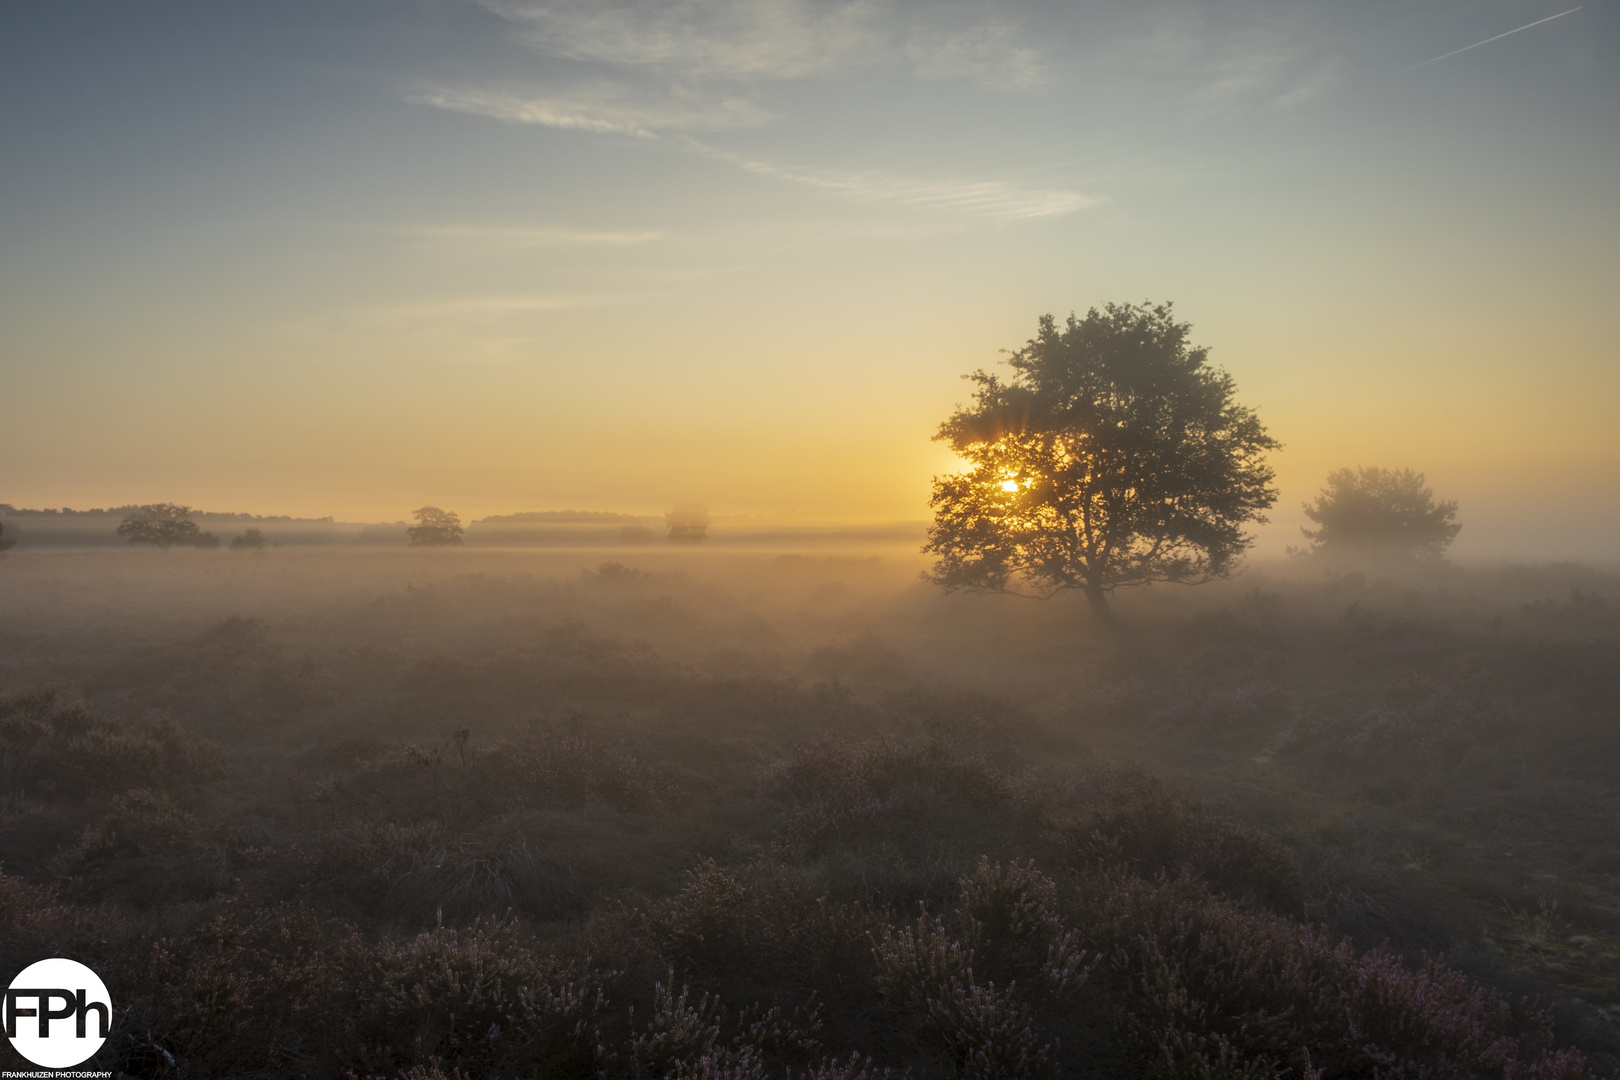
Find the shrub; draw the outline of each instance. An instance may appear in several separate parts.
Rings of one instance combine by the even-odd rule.
[[[1036,870],[1033,861],[1021,865],[1013,860],[1006,869],[982,859],[976,871],[960,880],[959,916],[975,928],[974,935],[981,943],[981,971],[991,976],[1034,978],[1038,986],[1057,997],[1080,987],[1089,972],[1088,953],[1079,946],[1080,933],[1066,928],[1058,912],[1057,884]]]
[[[1030,1009],[1016,998],[1011,985],[999,992],[993,982],[981,985],[953,979],[941,994],[927,1000],[928,1019],[951,1052],[958,1075],[976,1080],[1014,1080],[1054,1076],[1051,1044],[1039,1045],[1033,1028]]]
[[[198,738],[171,721],[140,725],[127,725],[101,717],[80,704],[59,702],[55,694],[45,693],[0,699],[0,787],[9,792],[27,789],[75,801],[92,797],[112,795],[137,786],[180,788],[201,784],[224,774],[224,757],[219,748]]]
[[[1005,776],[978,757],[957,755],[938,743],[916,746],[889,739],[854,746],[825,739],[797,750],[785,761],[767,770],[765,793],[798,804],[780,832],[783,848],[801,858],[817,855],[831,846],[897,828],[907,831],[906,808],[910,802],[919,810],[931,800],[942,801],[981,821],[1012,808],[1016,788]],[[926,827],[938,812],[932,809],[910,815],[916,825]]]
[[[1130,867],[1143,876],[1192,871],[1218,891],[1237,898],[1258,901],[1281,911],[1300,912],[1304,905],[1304,881],[1292,852],[1277,839],[1172,789],[1159,780],[1135,771],[1095,770],[1081,775],[1066,794],[1049,796],[1048,824],[1061,855],[1073,865],[1094,866],[1101,864]]]
[[[1119,1035],[1153,1076],[1218,1075],[1431,1078],[1590,1077],[1583,1057],[1551,1050],[1550,1018],[1431,960],[1414,970],[1385,950],[1363,953],[1316,930],[1274,915],[1244,911],[1189,876],[1152,882],[1116,874],[1094,888],[1084,924],[1103,949],[1122,991],[1112,1010]]]

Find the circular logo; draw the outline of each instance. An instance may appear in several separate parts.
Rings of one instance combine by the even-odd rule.
[[[37,1066],[54,1069],[72,1068],[86,1061],[104,1045],[111,1025],[111,998],[103,982],[89,967],[68,958],[49,958],[30,965],[17,975],[4,996],[3,1015],[5,1033],[18,1053]]]

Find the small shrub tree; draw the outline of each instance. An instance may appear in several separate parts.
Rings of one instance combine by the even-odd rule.
[[[230,541],[230,547],[235,550],[258,550],[265,547],[266,542],[260,529],[255,527],[246,529],[242,535],[234,538]]]
[[[409,540],[409,546],[461,546],[463,542],[463,531],[458,514],[431,506],[425,506],[413,512],[419,524],[406,530]]]
[[[1301,530],[1313,542],[1311,552],[1331,556],[1368,557],[1431,560],[1440,559],[1462,526],[1454,521],[1459,506],[1454,500],[1436,502],[1422,472],[1376,468],[1344,468],[1331,473],[1314,504],[1305,504],[1304,513],[1318,528]]]
[[[189,506],[169,503],[143,505],[126,517],[116,530],[117,535],[133,544],[151,544],[163,549],[175,546],[195,546],[203,534],[198,526],[190,517],[192,510]]]

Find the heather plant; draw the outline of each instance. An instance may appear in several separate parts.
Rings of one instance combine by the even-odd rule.
[[[241,1074],[252,1070],[288,1072],[322,1052],[330,1044],[332,1025],[340,1021],[346,990],[355,984],[345,961],[353,955],[354,928],[305,904],[261,905],[234,899],[225,901],[214,916],[188,928],[184,934],[158,938],[146,959],[145,991],[121,1021],[122,1057],[130,1071],[186,1078]]]
[[[1334,982],[1343,1015],[1347,1048],[1381,1076],[1404,1080],[1488,1077],[1584,1080],[1592,1075],[1583,1054],[1555,1049],[1550,1015],[1523,1002],[1517,1003],[1432,959],[1414,969],[1383,948],[1359,955],[1345,943],[1331,951]],[[1309,941],[1318,954],[1329,947],[1321,937]]]
[[[542,950],[510,918],[478,922],[462,932],[441,926],[405,941],[383,943],[358,955],[356,1004],[343,1031],[343,1042],[351,1048],[352,1066],[370,1071],[433,1061],[450,1062],[477,1075],[499,1075],[510,1069],[539,1067],[544,1077],[589,1076],[608,1055],[601,1030],[608,1003],[608,990],[620,976],[592,966],[588,959],[573,964]]]
[[[54,798],[62,795],[73,801],[112,795],[138,785],[180,787],[207,782],[223,772],[223,756],[219,749],[170,721],[131,725],[104,717],[81,704],[61,701],[54,693],[36,693],[0,698],[0,791],[28,790]]]
[[[690,987],[683,985],[677,994],[673,969],[665,982],[655,983],[652,1009],[643,1029],[634,1032],[629,1043],[629,1073],[636,1080],[677,1075],[703,1074],[763,1080],[764,1068],[749,1045],[733,1048],[718,1046],[721,1034],[720,1003],[706,992],[693,1001]]]
[[[596,801],[624,811],[645,811],[679,797],[675,784],[634,756],[585,737],[542,730],[484,747],[469,747],[463,738],[455,751],[408,742],[361,761],[323,785],[322,799],[345,812],[384,816],[391,820],[460,820],[527,808],[577,809]]]
[[[1103,946],[1113,974],[1128,991],[1113,1013],[1121,1035],[1143,1060],[1159,1063],[1152,1076],[1217,1075],[1448,1077],[1592,1076],[1581,1055],[1551,1051],[1550,1018],[1430,959],[1415,969],[1383,949],[1364,953],[1317,930],[1271,914],[1246,911],[1188,877],[1153,882],[1118,875],[1094,890],[1086,924]]]
[[[203,836],[196,817],[176,805],[168,795],[147,789],[134,789],[114,796],[106,813],[81,832],[77,842],[60,850],[54,861],[57,872],[66,882],[68,894],[75,899],[100,899],[117,894],[134,907],[207,897],[229,884],[222,851]]]
[[[870,905],[806,893],[815,880],[801,876],[801,886],[788,881],[787,868],[768,860],[758,860],[744,867],[725,868],[713,860],[704,860],[689,872],[683,888],[644,914],[660,954],[710,984],[746,990],[761,985],[784,985],[784,973],[790,973],[794,991],[818,991],[847,1001],[864,997],[871,983],[869,936],[883,922]]]
[[[1020,865],[1015,859],[1005,869],[983,858],[974,872],[961,878],[958,917],[972,928],[981,958],[980,971],[991,976],[1034,978],[1035,986],[1055,996],[1062,996],[1083,984],[1089,971],[1088,954],[1080,945],[1080,932],[1066,927],[1060,915],[1057,884],[1036,869],[1032,860]]]
[[[1065,795],[1047,799],[1049,828],[1066,861],[1081,865],[1104,864],[1129,867],[1143,875],[1191,870],[1216,890],[1236,897],[1253,899],[1283,911],[1300,912],[1304,901],[1304,884],[1295,856],[1277,839],[1136,770],[1095,769],[1079,776]]]
[[[111,970],[122,960],[136,928],[116,908],[61,902],[58,888],[29,881],[0,871],[0,967],[16,972],[44,955],[70,955]]]
[[[879,990],[908,1005],[923,1005],[950,992],[952,985],[972,981],[976,932],[966,944],[948,930],[943,919],[931,916],[923,908],[912,925],[886,926],[872,938],[872,952],[875,965],[875,983]],[[970,932],[978,928],[969,925]]]
[[[930,1024],[949,1050],[957,1075],[974,1080],[1017,1080],[1021,1078],[1041,1078],[1055,1076],[1052,1044],[1040,1042],[1033,1026],[1031,1010],[1016,997],[1014,984],[999,992],[992,981],[982,985],[953,979],[939,995],[929,998],[926,1004]]]
[[[767,771],[765,791],[798,804],[780,834],[786,849],[804,857],[851,840],[895,830],[911,831],[930,803],[942,799],[980,821],[1012,809],[1017,791],[1005,775],[979,758],[957,754],[935,742],[917,746],[890,738],[853,744],[825,739],[795,750],[787,760]]]
[[[666,953],[699,970],[716,971],[750,950],[769,947],[765,908],[769,902],[758,882],[745,881],[741,876],[728,872],[712,859],[705,859],[689,872],[687,885],[656,910],[651,919]]]

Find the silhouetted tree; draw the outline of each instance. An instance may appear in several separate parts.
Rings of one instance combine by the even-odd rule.
[[[463,531],[458,514],[430,506],[425,506],[413,512],[419,524],[406,530],[409,540],[409,546],[460,546],[463,542]]]
[[[1235,403],[1233,378],[1207,363],[1207,349],[1188,345],[1189,324],[1174,321],[1170,305],[1110,304],[1059,327],[1050,315],[1040,318],[1037,336],[1006,360],[1014,372],[1009,381],[981,370],[967,377],[977,384],[972,407],[959,407],[935,435],[969,463],[969,471],[935,478],[931,503],[935,513],[924,550],[939,557],[927,578],[949,590],[1005,591],[1046,598],[1065,590],[1082,590],[1098,615],[1109,616],[1108,595],[1114,588],[1157,581],[1196,582],[1226,575],[1253,540],[1241,528],[1274,503],[1273,474],[1263,457],[1278,446],[1252,411]]]
[[[17,541],[13,538],[6,538],[4,535],[4,524],[0,522],[0,554],[13,547]]]
[[[1462,527],[1453,520],[1459,507],[1455,500],[1436,502],[1423,474],[1410,469],[1344,468],[1331,473],[1314,504],[1305,504],[1304,513],[1318,528],[1301,530],[1313,542],[1311,552],[1331,556],[1439,560]]]
[[[232,539],[230,543],[230,548],[238,550],[256,550],[264,548],[266,543],[261,530],[255,527],[250,527],[241,535]]]
[[[706,508],[699,506],[686,505],[677,507],[665,515],[668,542],[679,544],[696,544],[706,539],[706,533],[710,520]]]
[[[143,505],[126,517],[116,530],[115,534],[133,544],[150,544],[166,549],[172,546],[194,546],[202,534],[198,525],[189,518],[193,510],[187,506],[169,503]]]

